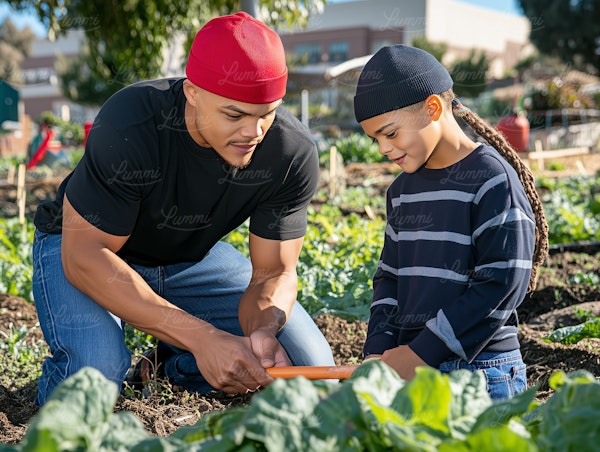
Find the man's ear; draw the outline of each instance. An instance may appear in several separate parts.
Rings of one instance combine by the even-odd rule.
[[[427,110],[428,114],[433,121],[437,121],[440,117],[443,111],[443,102],[439,95],[433,94],[428,97],[424,102]]]
[[[188,103],[195,107],[196,105],[196,97],[198,93],[198,88],[192,82],[187,79],[183,81],[183,88],[184,94]]]

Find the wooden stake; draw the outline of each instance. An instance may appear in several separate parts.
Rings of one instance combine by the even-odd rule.
[[[21,163],[18,168],[17,191],[17,198],[16,200],[18,208],[19,214],[19,222],[22,226],[25,222],[25,218],[26,192],[25,187],[26,165]]]
[[[15,178],[15,171],[16,173],[15,167],[11,165],[8,170],[7,179],[7,184],[11,185],[14,184]]]
[[[542,144],[541,140],[535,140],[534,145],[535,152],[539,154],[537,160],[537,164],[539,172],[544,170],[544,157],[542,153],[543,153]]]
[[[329,200],[336,196],[336,189],[337,167],[337,163],[338,155],[336,146],[330,146],[330,154],[329,185]]]

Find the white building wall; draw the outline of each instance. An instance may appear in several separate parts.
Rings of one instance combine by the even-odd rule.
[[[54,41],[44,38],[36,39],[32,45],[30,57],[35,58],[50,56],[53,56],[57,54],[67,55],[74,54],[78,54],[85,39],[85,33],[81,30],[70,30],[66,35],[62,35]]]
[[[455,0],[361,0],[326,4],[323,13],[312,16],[305,31],[365,26],[380,30],[393,28],[404,29],[404,44],[410,44],[415,36],[424,36],[429,40],[436,43],[446,43],[449,49],[443,62],[448,63],[457,58],[464,57],[470,49],[479,49],[497,55],[505,54],[509,45],[523,46],[525,55],[532,50],[531,46],[527,47],[531,23],[525,17],[468,4]],[[504,71],[511,68],[501,58],[497,58],[491,62],[490,76],[501,77]]]
[[[404,0],[361,0],[326,4],[322,13],[311,16],[307,27],[300,31],[313,31],[321,29],[328,29],[358,27],[368,27],[379,30],[392,29],[403,29],[405,33],[405,44],[410,44],[413,35],[424,35],[426,27],[425,19],[426,1]]]
[[[427,0],[426,19],[427,26],[425,36],[429,41],[446,43],[450,49],[460,48],[465,49],[477,49],[497,54],[505,53],[509,44],[520,44],[526,47],[530,30],[530,24],[528,18],[472,5],[453,0]],[[458,55],[450,50],[446,56],[449,61],[464,55]],[[496,72],[508,69],[499,64]],[[499,77],[503,74],[493,74]]]

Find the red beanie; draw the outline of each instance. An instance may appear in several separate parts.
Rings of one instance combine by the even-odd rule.
[[[244,12],[213,18],[199,30],[193,42],[186,67],[186,75],[191,82],[204,89],[218,95],[243,102],[258,104],[270,103],[283,98],[286,92],[287,70],[283,45],[279,36],[263,23]]]

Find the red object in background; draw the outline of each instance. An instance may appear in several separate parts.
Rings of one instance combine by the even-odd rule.
[[[527,152],[530,132],[530,124],[527,118],[522,114],[512,113],[501,118],[496,125],[496,129],[504,135],[511,146],[518,152]]]
[[[92,127],[92,122],[88,121],[86,121],[83,126],[84,132],[83,146],[85,147],[89,133]]]
[[[54,132],[49,128],[47,128],[45,133],[46,133],[43,140],[33,156],[26,166],[27,169],[31,169],[35,167],[39,162],[43,160],[48,149],[50,142],[54,136]]]

